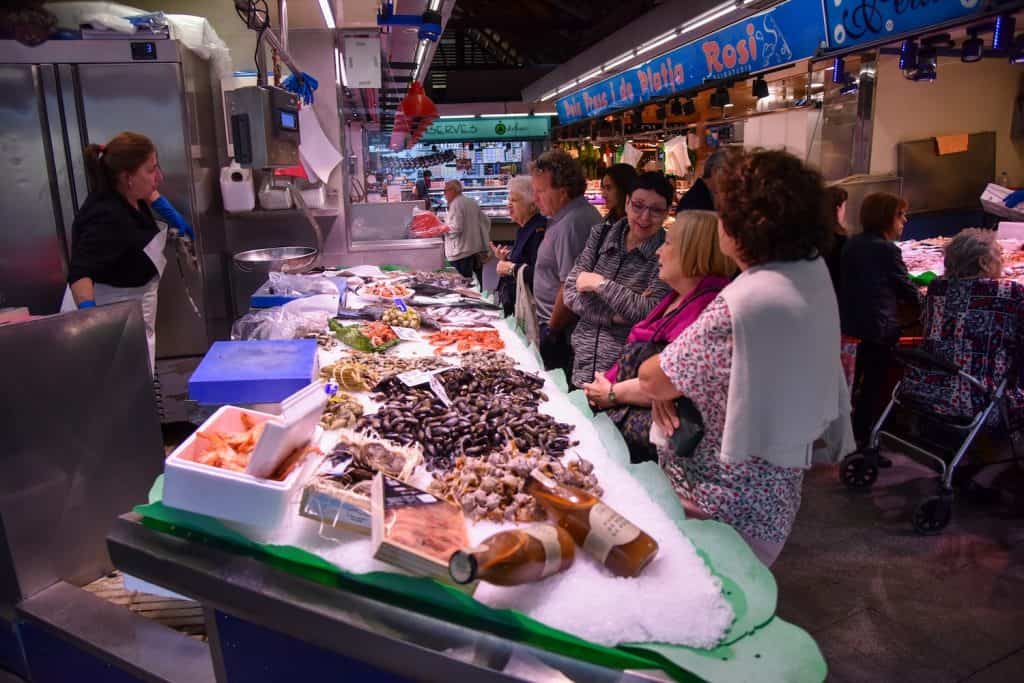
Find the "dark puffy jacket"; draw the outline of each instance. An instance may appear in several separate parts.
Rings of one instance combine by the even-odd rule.
[[[839,288],[840,320],[843,334],[867,341],[886,344],[895,343],[900,335],[899,305],[903,303],[915,305],[919,304],[920,298],[917,288],[911,281],[898,246],[880,236],[863,233],[849,238],[841,253],[840,266],[841,283]]]

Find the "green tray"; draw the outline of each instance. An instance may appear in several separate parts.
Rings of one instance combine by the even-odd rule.
[[[618,429],[604,413],[593,416],[581,391],[574,391],[568,397],[593,424],[612,459],[644,485],[649,495],[690,539],[721,583],[736,617],[719,647],[709,650],[655,643],[633,643],[611,648],[592,643],[547,626],[516,611],[492,609],[457,590],[432,580],[384,572],[360,574],[350,573],[298,547],[257,544],[212,518],[167,507],[162,504],[162,477],[154,484],[148,504],[136,508],[146,526],[199,542],[218,544],[254,556],[272,565],[308,579],[355,591],[410,610],[421,612],[606,667],[624,669],[661,669],[678,681],[745,681],[754,680],[823,681],[827,672],[825,661],[813,639],[804,631],[774,616],[778,590],[771,572],[759,562],[745,541],[729,525],[709,520],[688,520],[670,483],[656,463],[629,464],[628,449]]]

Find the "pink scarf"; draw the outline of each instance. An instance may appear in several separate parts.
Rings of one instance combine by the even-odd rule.
[[[665,311],[679,298],[679,294],[674,291],[664,297],[650,314],[631,329],[625,344],[652,342],[671,342],[699,317],[702,312],[729,282],[728,278],[710,275],[702,278],[693,291],[706,290],[669,314],[668,318],[663,319]],[[604,373],[606,377],[612,383],[617,382],[618,363]]]

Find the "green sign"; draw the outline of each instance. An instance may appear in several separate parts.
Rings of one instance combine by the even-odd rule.
[[[529,116],[500,118],[469,117],[436,120],[429,128],[419,143],[499,141],[548,138],[550,130],[550,116]]]

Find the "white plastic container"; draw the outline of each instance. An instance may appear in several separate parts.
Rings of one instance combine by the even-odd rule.
[[[255,209],[256,199],[251,169],[244,169],[236,165],[232,165],[221,169],[220,182],[223,203],[225,211],[234,213],[251,211]]]
[[[268,178],[262,182],[258,195],[258,198],[260,207],[265,210],[279,210],[290,209],[293,205],[290,185],[290,181],[283,181],[279,184],[272,179]]]
[[[198,435],[193,434],[165,459],[164,505],[254,527],[275,528],[289,516],[297,514],[302,488],[323,457],[314,452],[306,454],[283,481],[274,481],[251,473],[270,473],[299,446],[311,439],[315,442],[320,433],[317,424],[326,400],[321,381],[295,394],[283,403],[284,413],[281,417],[233,406],[225,406],[217,410],[198,431],[209,433],[245,431],[241,415],[246,414],[256,423],[268,423],[252,454],[247,472],[237,472],[198,463],[188,458],[197,446]]]
[[[326,188],[324,184],[320,183],[299,189],[304,203],[309,209],[322,209],[326,204]]]

